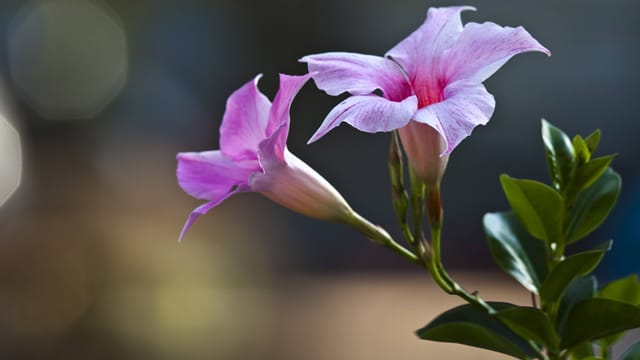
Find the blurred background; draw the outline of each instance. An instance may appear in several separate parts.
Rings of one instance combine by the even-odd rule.
[[[350,51],[382,55],[422,23],[428,6],[460,5],[451,1],[393,0],[256,1],[250,0],[171,1],[167,0],[61,0],[39,1],[3,0],[0,4],[0,332],[0,358],[7,359],[407,359],[443,358],[502,359],[488,352],[419,341],[412,333],[441,311],[459,302],[441,295],[424,273],[345,227],[313,221],[279,207],[257,194],[236,195],[198,221],[180,245],[176,239],[188,213],[200,203],[182,192],[175,182],[176,152],[218,149],[218,131],[227,96],[258,73],[265,73],[259,87],[271,98],[277,87],[277,73],[302,74],[307,69],[296,60],[307,54],[329,51]],[[590,237],[595,243],[612,237],[617,242],[600,270],[600,277],[611,280],[640,270],[632,255],[640,252],[640,195],[638,97],[640,42],[640,1],[618,0],[609,2],[579,1],[469,0],[479,11],[462,15],[465,21],[493,21],[502,25],[522,25],[554,54],[550,59],[539,53],[518,55],[485,83],[498,100],[495,114],[487,127],[480,127],[453,152],[443,184],[445,216],[444,261],[465,285],[491,299],[527,304],[528,296],[493,266],[481,226],[482,214],[508,208],[497,179],[500,173],[546,180],[546,167],[539,131],[542,116],[571,134],[604,131],[599,154],[620,152],[613,165],[625,179],[620,203],[602,229]],[[360,213],[399,235],[390,203],[386,159],[389,134],[364,134],[344,125],[310,147],[304,144],[338,99],[327,96],[308,83],[294,102],[289,148],[331,181]]]

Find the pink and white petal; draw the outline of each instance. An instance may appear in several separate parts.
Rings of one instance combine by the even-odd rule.
[[[265,174],[252,174],[250,181],[250,185],[253,191],[260,192],[273,201],[289,209],[304,215],[326,221],[344,222],[352,217],[353,212],[339,192],[325,179],[312,168],[287,150],[285,150],[286,165],[278,163],[273,167],[265,168]]]
[[[386,98],[396,100],[401,100],[412,94],[410,86],[402,70],[394,63],[388,59],[377,56],[343,52],[332,52],[306,56],[299,60],[308,64],[308,68],[318,88],[333,96],[348,92],[353,95],[364,95],[372,93],[379,88]]]
[[[349,97],[332,109],[316,132],[311,138],[308,143],[316,141],[341,123],[345,122],[362,131],[371,133],[380,132],[387,132],[401,127],[407,124],[411,119],[417,109],[418,100],[416,96],[411,96],[399,102],[388,100],[384,98],[373,95],[362,95]]]
[[[482,82],[493,74],[513,56],[523,52],[538,51],[550,55],[550,52],[535,39],[522,27],[503,27],[491,22],[486,22],[481,24],[475,23],[466,24],[462,33],[455,44],[446,55],[446,59],[442,62],[447,69],[443,69],[447,82],[461,81],[469,81]]]
[[[178,183],[183,190],[190,195],[197,198],[207,200],[212,200],[217,199],[231,191],[234,187],[246,184],[251,173],[261,170],[257,160],[235,161],[228,158],[220,151],[207,151],[205,152],[180,153],[177,156],[178,161],[177,172]]]
[[[218,205],[226,199],[236,193],[240,191],[240,189],[236,189],[220,195],[219,197],[208,202],[198,207],[191,212],[181,231],[178,241],[181,241],[195,221],[201,216],[205,214],[211,209]]]
[[[420,27],[390,50],[384,55],[392,58],[404,68],[412,82],[421,78],[428,78],[431,73],[435,71],[435,62],[444,50],[452,46],[462,32],[463,28],[460,16],[461,12],[467,10],[475,10],[475,8],[470,6],[429,8],[425,22]]]
[[[228,98],[225,111],[220,129],[220,148],[223,153],[233,159],[239,160],[250,159],[257,159],[257,151],[259,142],[266,138],[266,130],[271,104],[267,97],[260,92],[257,85],[261,75],[258,75],[251,81],[247,83],[237,90]]]
[[[258,157],[261,169],[265,172],[267,172],[272,168],[286,165],[285,157],[287,134],[288,136],[288,124],[284,124],[274,132],[271,137],[261,142],[259,146]]]
[[[414,120],[431,126],[444,138],[447,147],[441,156],[448,156],[462,140],[470,135],[473,129],[478,125],[485,125],[491,117],[495,108],[495,99],[482,84],[463,82],[456,82],[446,87],[444,91],[444,101],[428,106],[417,111]]]
[[[274,100],[269,113],[268,122],[266,129],[266,138],[271,137],[275,131],[285,125],[286,128],[283,140],[286,144],[290,120],[290,109],[294,98],[310,77],[310,75],[295,76],[283,74],[280,74],[279,79],[279,89],[274,98]]]

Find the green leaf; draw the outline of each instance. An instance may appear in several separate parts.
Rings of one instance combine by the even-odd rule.
[[[601,135],[601,131],[598,129],[591,134],[585,138],[585,143],[591,154],[594,154],[599,144]]]
[[[578,194],[575,204],[569,211],[565,231],[567,243],[572,243],[585,237],[603,223],[612,209],[618,197],[621,187],[621,178],[616,172],[608,168],[593,185]]]
[[[597,297],[602,298],[620,301],[633,305],[640,305],[640,284],[637,273],[614,281],[606,285],[597,293]]]
[[[576,159],[572,142],[568,136],[562,131],[543,119],[542,122],[542,136],[545,148],[545,152],[550,175],[555,189],[562,192],[571,180],[576,164]]]
[[[488,239],[490,250],[499,267],[531,292],[537,293],[542,280],[546,275],[546,251],[543,243],[529,235],[515,214],[511,212],[503,212],[499,213],[487,213],[483,219],[484,229]]]
[[[572,142],[576,159],[576,165],[584,164],[588,162],[592,155],[588,148],[588,147],[584,140],[580,135],[575,135]]]
[[[615,155],[610,155],[593,159],[577,169],[572,186],[575,186],[577,191],[580,191],[585,189],[592,185],[607,169],[612,161],[615,157]]]
[[[554,329],[551,321],[546,313],[536,308],[528,307],[513,307],[498,312],[494,315],[499,319],[518,335],[525,339],[530,339],[537,343],[542,344],[548,347],[556,347],[559,343],[559,339]]]
[[[503,174],[500,178],[504,192],[512,208],[519,218],[529,233],[536,238],[544,241],[548,244],[562,241],[563,237],[562,231],[564,212],[564,205],[562,197],[552,188],[542,183],[536,181],[523,179],[515,179]]]
[[[595,297],[597,288],[597,281],[595,276],[589,276],[587,277],[580,277],[573,280],[566,289],[561,301],[558,314],[558,318],[556,326],[556,329],[562,329],[572,309],[575,304],[588,299]]]
[[[583,252],[573,255],[567,257],[563,260],[552,270],[544,281],[540,288],[540,297],[548,302],[553,302],[560,298],[568,286],[575,278],[589,274],[599,263],[604,255],[611,247],[612,241],[609,241],[592,250]]]
[[[640,342],[636,342],[635,344],[631,345],[619,359],[620,360],[639,360],[640,358]]]
[[[598,359],[602,359],[594,356],[593,346],[591,342],[586,341],[581,343],[580,343],[572,348],[569,352],[569,358],[575,360]]]
[[[524,340],[518,336],[484,310],[474,305],[466,304],[447,311],[438,316],[426,326],[416,331],[417,335],[422,339],[436,341],[457,343],[486,349],[510,355],[519,358],[531,358],[536,356],[537,352]],[[514,305],[503,303],[489,303],[497,310],[503,310]]]
[[[640,285],[636,274],[611,282],[604,287],[597,293],[597,297],[623,302],[632,305],[640,305]],[[621,333],[602,338],[600,341],[602,347],[609,347],[618,341],[623,337],[624,333]]]
[[[582,342],[597,339],[626,330],[640,327],[640,307],[612,300],[595,298],[585,300],[574,305],[565,325],[561,330],[561,348],[569,348]]]

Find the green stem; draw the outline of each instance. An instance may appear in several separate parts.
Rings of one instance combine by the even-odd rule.
[[[552,324],[556,324],[558,320],[558,314],[560,306],[560,299],[556,299],[551,301],[547,301],[542,297],[540,297],[540,307],[549,317]],[[564,246],[561,246],[556,243],[556,247],[552,249],[548,247],[548,273],[551,273],[554,269],[562,260],[564,252]],[[549,347],[547,350],[549,360],[560,360],[565,359],[567,354],[562,355],[560,350],[556,347]]]
[[[421,262],[419,258],[412,252],[396,242],[393,239],[389,238],[389,239],[384,245],[384,246],[393,250],[404,257],[411,262],[418,264]]]
[[[396,217],[402,231],[403,235],[409,244],[414,245],[415,241],[408,222],[408,215],[409,197],[404,185],[404,168],[402,151],[400,146],[400,142],[397,130],[392,132],[388,158],[388,165],[390,177],[391,187],[392,202],[396,215]]]
[[[460,297],[469,303],[476,305],[491,313],[496,312],[492,307],[476,294],[469,293],[462,286],[452,279],[445,269],[441,257],[441,237],[443,218],[443,213],[439,186],[433,186],[426,190],[428,216],[431,233],[431,257],[427,259],[428,267],[436,283],[446,292]]]
[[[441,249],[440,245],[441,241],[441,227],[432,225],[431,230],[431,240],[433,257],[429,267],[436,282],[443,290],[449,294],[458,296],[468,302],[468,303],[476,305],[491,313],[496,312],[493,308],[479,296],[474,293],[470,293],[459,284],[449,275],[445,269],[441,259]]]
[[[348,224],[362,233],[374,242],[393,250],[404,257],[408,260],[414,263],[421,263],[420,258],[415,254],[401,245],[394,241],[392,237],[381,227],[373,224],[358,214],[353,211]]]

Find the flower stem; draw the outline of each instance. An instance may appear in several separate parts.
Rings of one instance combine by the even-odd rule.
[[[353,212],[351,215],[349,225],[356,229],[366,236],[371,240],[376,243],[391,249],[398,253],[413,263],[420,263],[420,258],[412,252],[396,242],[393,239],[388,233],[388,232],[381,227],[373,224],[361,216],[357,213]]]
[[[388,166],[390,175],[391,185],[392,204],[396,213],[396,217],[402,231],[404,237],[410,245],[414,245],[415,241],[408,222],[408,216],[409,198],[404,185],[404,168],[402,151],[400,145],[398,133],[397,130],[392,132],[388,160]]]
[[[426,191],[427,206],[431,233],[431,256],[426,259],[427,265],[435,281],[443,290],[449,294],[458,296],[471,304],[477,305],[491,314],[496,311],[479,296],[475,293],[470,293],[450,277],[444,267],[441,256],[441,238],[443,219],[443,212],[439,185],[428,187]]]
[[[476,293],[470,293],[454,280],[452,278],[445,269],[441,259],[440,249],[441,237],[441,226],[431,226],[431,241],[433,253],[432,262],[429,269],[433,269],[432,274],[438,285],[447,293],[458,296],[468,302],[468,303],[476,305],[491,313],[496,311]],[[445,286],[440,285],[445,283]]]

